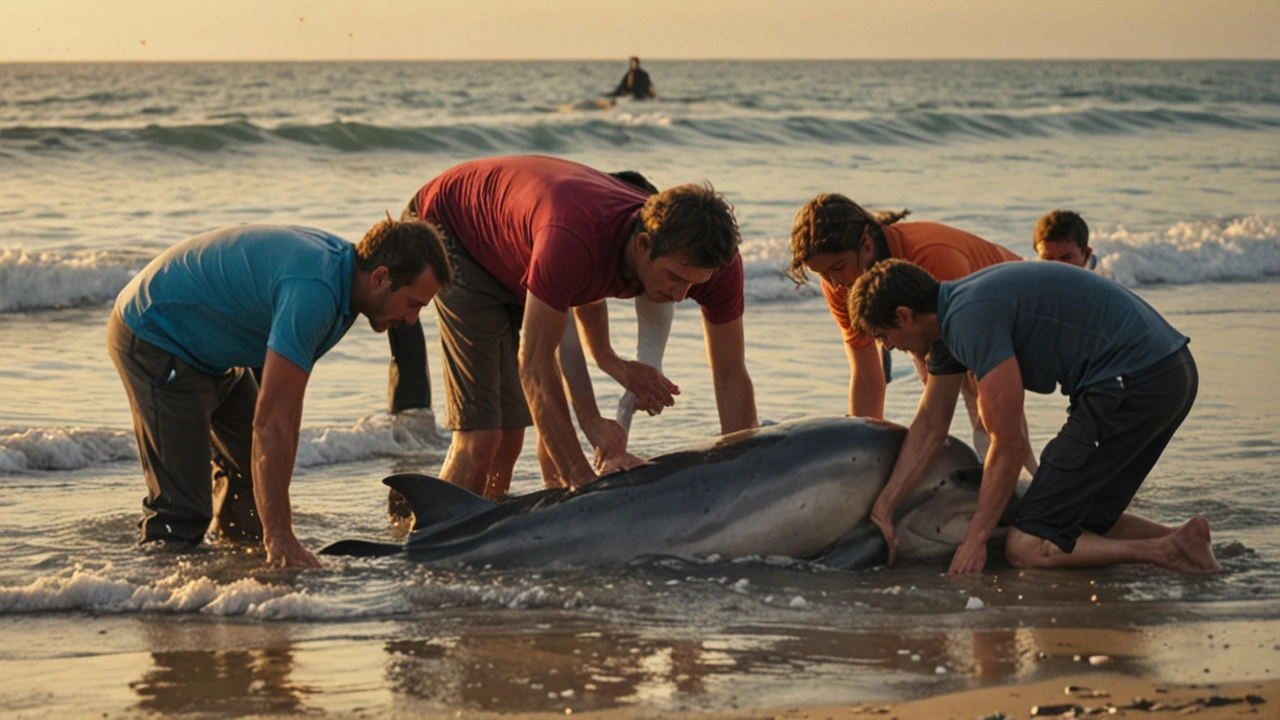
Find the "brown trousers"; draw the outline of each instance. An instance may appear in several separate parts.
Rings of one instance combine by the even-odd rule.
[[[261,542],[262,531],[253,495],[251,468],[252,426],[258,391],[257,382],[250,371],[240,367],[218,376],[207,375],[169,352],[137,338],[117,313],[112,313],[107,334],[108,351],[120,375],[131,406],[134,428],[148,492],[143,504],[140,541],[171,540],[200,543],[213,520],[221,538],[241,542]]]

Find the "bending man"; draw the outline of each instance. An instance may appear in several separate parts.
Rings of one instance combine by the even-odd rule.
[[[455,166],[421,188],[405,212],[440,225],[459,279],[437,302],[446,384],[446,424],[455,434],[440,477],[492,498],[506,494],[527,425],[537,427],[539,459],[547,486],[578,486],[598,477],[578,443],[568,410],[571,401],[590,443],[598,449],[622,428],[576,396],[566,399],[557,354],[573,307],[587,349],[602,348],[608,324],[603,298],[644,296],[657,303],[672,303],[690,296],[702,306],[705,335],[723,433],[756,425],[754,393],[745,365],[743,331],[743,276],[737,227],[728,203],[708,186],[682,185],[651,196],[642,189],[577,163],[548,157],[518,156],[474,161]]]
[[[304,393],[314,362],[341,339],[359,314],[365,315],[376,332],[415,321],[422,307],[451,282],[451,269],[436,231],[424,223],[385,221],[374,226],[357,246],[323,231],[300,227],[244,226],[205,233],[178,244],[151,261],[120,293],[108,326],[108,350],[128,393],[147,486],[141,540],[200,543],[213,519],[219,535],[229,540],[263,542],[268,564],[317,568],[319,562],[295,537],[288,491],[299,438]],[[261,387],[247,368],[263,367]],[[216,464],[211,490],[210,460]]]

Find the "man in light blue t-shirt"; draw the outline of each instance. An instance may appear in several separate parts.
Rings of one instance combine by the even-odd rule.
[[[927,358],[930,378],[889,480],[871,514],[894,552],[893,515],[945,441],[958,391],[967,370],[978,378],[978,407],[991,437],[977,508],[949,569],[953,573],[981,572],[986,563],[987,544],[1013,494],[1028,442],[1021,423],[1024,390],[1048,394],[1058,387],[1070,398],[1068,422],[1045,448],[1030,486],[1019,503],[1004,548],[1014,567],[1083,567],[1147,562],[1183,572],[1206,573],[1220,570],[1210,546],[1210,528],[1205,518],[1195,517],[1174,529],[1125,511],[1193,403],[1199,383],[1196,367],[1184,337],[1136,295],[1113,281],[1063,263],[1005,263],[941,285],[922,268],[901,260],[887,260],[875,266],[860,278],[849,294],[850,314],[863,330],[887,344]]]
[[[263,542],[268,564],[316,568],[318,560],[295,538],[288,492],[299,436],[304,391],[314,362],[337,343],[362,313],[376,332],[416,321],[420,311],[453,277],[437,229],[425,223],[386,221],[374,225],[357,246],[323,231],[302,227],[244,226],[208,232],[175,245],[148,264],[119,294],[108,326],[108,348],[129,397],[148,492],[140,525],[142,543],[160,540],[199,544],[213,520],[220,536],[230,540]],[[262,368],[260,385],[248,368]],[[216,465],[211,488],[210,463]]]

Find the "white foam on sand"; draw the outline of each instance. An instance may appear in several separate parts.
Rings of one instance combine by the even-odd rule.
[[[177,572],[154,582],[140,584],[119,577],[111,565],[96,570],[78,565],[54,575],[39,578],[26,585],[0,587],[0,613],[15,613],[81,610],[122,613],[198,613],[216,616],[240,616],[267,619],[335,619],[376,616],[405,612],[409,609],[407,600],[398,595],[381,602],[348,603],[312,595],[305,589],[265,584],[249,577],[226,583],[219,583],[207,577],[188,578]]]
[[[438,433],[430,410],[393,415],[383,412],[362,418],[349,428],[304,428],[301,434],[296,462],[297,467],[311,467],[361,461],[382,457],[402,457],[442,451],[448,446],[448,438]],[[0,475],[33,471],[68,471],[111,462],[138,459],[134,434],[122,431],[74,428],[36,429],[0,436]]]

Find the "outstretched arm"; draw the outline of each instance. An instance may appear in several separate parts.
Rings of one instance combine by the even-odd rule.
[[[955,553],[949,571],[952,575],[982,572],[986,562],[986,546],[1016,488],[1018,476],[1028,452],[1028,442],[1023,429],[1023,406],[1025,393],[1019,366],[1015,357],[1009,357],[989,372],[978,382],[978,401],[979,411],[991,440],[984,467],[978,503],[964,540]]]
[[[720,324],[712,324],[704,318],[703,325],[709,363],[711,368],[722,434],[758,426],[753,385],[745,364],[743,318]]]
[[[580,342],[576,323],[568,321],[558,352],[558,359],[566,391],[580,426],[595,450],[595,469],[602,474],[639,465],[643,460],[626,452],[628,439],[627,432],[618,422],[603,417],[599,408]],[[572,318],[576,313],[571,309],[569,314]]]
[[[254,497],[263,528],[263,538],[268,564],[281,566],[320,567],[320,563],[312,553],[303,547],[294,534],[289,489],[299,438],[304,395],[309,376],[308,372],[273,350],[268,350],[253,423],[252,462]]]
[[[568,322],[568,314],[557,310],[528,292],[522,328],[519,355],[519,369],[521,382],[539,437],[563,479],[574,487],[593,480],[596,476],[581,449],[570,416],[556,355]]]
[[[886,391],[885,376],[882,360],[882,354],[878,344],[874,341],[861,348],[855,348],[847,343],[844,345],[850,367],[849,414],[857,417],[882,418]]]
[[[618,356],[611,345],[609,334],[608,311],[604,300],[575,308],[584,344],[601,370],[612,377],[627,390],[636,395],[636,407],[655,415],[664,408],[674,404],[674,395],[679,394],[679,388],[652,365],[642,361],[628,361]],[[660,361],[670,323],[668,318],[656,357]],[[643,352],[648,334],[642,321],[640,339]]]
[[[915,417],[909,428],[888,481],[872,509],[870,520],[879,527],[889,546],[889,563],[893,562],[896,552],[896,537],[893,524],[895,512],[903,500],[917,487],[946,441],[964,373],[949,375],[928,375]]]

